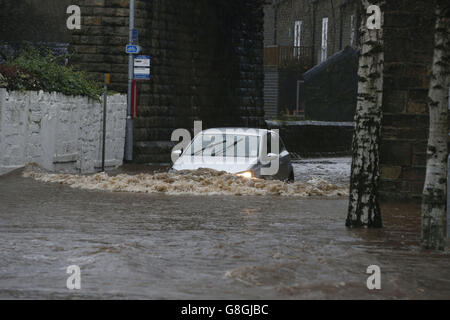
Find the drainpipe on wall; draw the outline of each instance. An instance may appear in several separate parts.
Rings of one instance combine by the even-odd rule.
[[[277,45],[277,40],[278,42],[277,35],[278,27],[277,29],[278,17],[278,13],[280,4],[279,2],[275,4],[274,7],[274,41],[273,45]]]
[[[343,17],[344,11],[343,6],[340,6],[340,20],[339,43],[339,51],[342,50],[343,42]]]
[[[133,121],[131,113],[132,113],[132,92],[133,70],[133,55],[129,53],[129,59],[128,82],[128,101],[127,108],[126,131],[125,148],[125,152],[124,161],[133,161]],[[134,22],[134,18],[135,0],[130,0],[129,37],[129,43],[132,43],[133,37]]]
[[[297,116],[298,116],[300,108],[300,90],[304,82],[303,80],[297,80],[297,93],[296,108],[296,112]]]
[[[312,58],[311,65],[314,66],[315,64],[315,41],[316,17],[317,1],[315,0],[313,0],[312,3],[313,8],[312,13],[312,49],[311,60]]]

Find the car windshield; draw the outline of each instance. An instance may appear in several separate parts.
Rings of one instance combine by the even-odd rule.
[[[246,157],[244,158],[258,157],[259,151],[259,136],[255,136],[234,134],[201,134],[196,136],[187,150],[186,155],[195,156],[224,157]]]

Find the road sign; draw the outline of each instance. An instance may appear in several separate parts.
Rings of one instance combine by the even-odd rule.
[[[138,43],[138,29],[134,28],[132,31],[132,44],[135,45]]]
[[[135,56],[134,59],[134,79],[139,80],[149,80],[150,78],[150,69],[151,63],[150,56]]]
[[[134,66],[137,67],[143,67],[150,68],[150,56],[135,56],[134,61]]]
[[[135,68],[134,71],[134,78],[137,80],[149,80],[150,78],[150,69],[148,68]]]
[[[126,48],[126,53],[129,54],[137,54],[141,51],[141,47],[137,45],[127,45]]]

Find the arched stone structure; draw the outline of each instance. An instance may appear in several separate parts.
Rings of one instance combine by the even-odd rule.
[[[168,162],[172,144],[169,137],[175,128],[193,128],[193,120],[202,120],[204,128],[216,126],[264,126],[263,115],[263,0],[136,0],[136,26],[139,30],[139,43],[143,49],[143,53],[152,57],[152,81],[139,83],[139,104],[138,117],[135,121],[135,140],[134,159],[138,162]],[[18,40],[24,40],[70,50],[71,54],[70,63],[79,66],[99,81],[103,81],[104,73],[112,73],[111,89],[123,93],[127,91],[128,58],[125,52],[125,46],[128,42],[129,0],[20,0],[16,1],[0,0],[0,43],[12,43]],[[66,20],[70,16],[65,12],[69,5],[80,5],[82,18],[81,30],[67,30]]]
[[[262,0],[198,0],[194,1],[162,0],[143,1],[136,0],[136,26],[139,30],[139,44],[144,48],[142,53],[152,56],[152,81],[138,83],[139,105],[138,116],[135,122],[135,137],[134,160],[141,163],[158,162],[168,162],[171,147],[170,136],[175,128],[192,128],[194,120],[202,120],[204,128],[218,126],[263,126],[263,103],[262,99],[263,77],[263,17]],[[112,73],[112,88],[120,92],[127,92],[127,57],[123,52],[128,39],[128,12],[129,1],[107,0],[81,1],[83,17],[81,30],[73,33],[71,42],[74,55],[71,61],[101,80],[104,73]]]

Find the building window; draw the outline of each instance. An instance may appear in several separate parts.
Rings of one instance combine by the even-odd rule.
[[[324,17],[322,20],[322,39],[320,51],[320,62],[322,62],[326,60],[327,58],[327,54],[328,34],[328,17]]]
[[[350,46],[355,46],[356,27],[355,15],[351,15],[350,18]]]
[[[297,21],[295,21],[294,32],[294,57],[300,57],[301,36],[302,23],[301,19]]]

